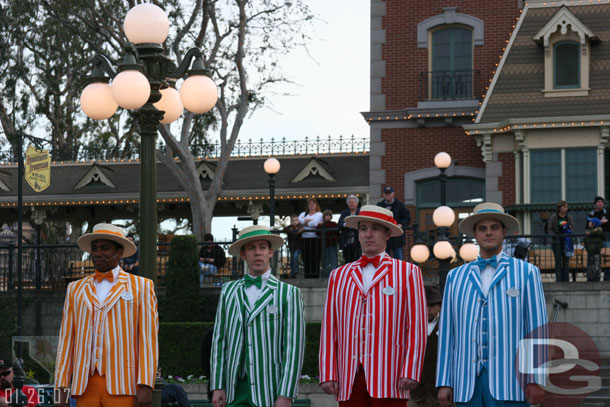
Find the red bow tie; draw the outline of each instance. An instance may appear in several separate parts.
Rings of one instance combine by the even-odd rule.
[[[95,274],[94,276],[95,280],[99,283],[103,281],[105,279],[112,283],[114,279],[114,277],[112,271],[105,272],[101,272],[97,270],[95,270]]]
[[[381,257],[380,255],[370,258],[364,255],[363,255],[359,261],[362,268],[366,266],[370,263],[371,264],[376,268],[378,268],[381,261]]]

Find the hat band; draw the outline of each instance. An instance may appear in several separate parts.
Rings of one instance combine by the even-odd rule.
[[[118,232],[111,231],[107,230],[97,230],[92,232],[95,234],[99,233],[102,234],[109,234],[121,237],[124,237],[122,233]]]
[[[485,209],[477,212],[477,214],[482,213],[489,213],[491,212],[501,214],[505,214],[504,212],[494,209]]]
[[[391,216],[376,212],[370,211],[363,211],[359,212],[359,216],[364,216],[376,218],[380,220],[386,221],[391,223],[395,225],[397,225],[397,223],[395,219]]]
[[[246,233],[241,236],[240,236],[238,240],[240,240],[254,236],[263,235],[270,235],[272,234],[268,231],[263,229],[264,230],[257,230],[249,232]]]

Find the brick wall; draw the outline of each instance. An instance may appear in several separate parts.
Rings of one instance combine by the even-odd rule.
[[[502,193],[503,206],[512,205],[516,203],[515,188],[515,158],[514,153],[510,152],[508,153],[502,153],[498,154],[498,159],[502,164],[502,175],[498,181],[498,187]]]
[[[386,110],[399,109],[416,106],[420,95],[420,72],[429,71],[428,63],[429,49],[417,48],[417,24],[429,18],[443,13],[443,7],[457,7],[456,13],[471,15],[484,21],[484,45],[474,47],[474,70],[480,70],[478,89],[483,93],[490,79],[515,23],[520,13],[517,4],[517,0],[489,0],[483,4],[478,0],[462,0],[458,1],[440,0],[420,1],[386,0],[386,16],[382,18],[382,25],[386,32],[386,41],[382,49],[382,58],[385,62],[386,75],[382,82],[382,91],[386,96]]]

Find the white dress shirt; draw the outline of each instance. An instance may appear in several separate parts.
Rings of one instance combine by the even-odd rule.
[[[108,294],[112,288],[117,282],[118,274],[121,267],[117,265],[112,271],[113,277],[113,281],[111,282],[107,279],[103,279],[101,282],[97,282],[97,280],[94,280],[95,288],[95,293],[99,303],[102,304],[106,298]]]
[[[491,283],[495,274],[496,269],[490,265],[486,265],[485,269],[481,273],[481,286],[484,296],[487,297]],[[496,261],[500,261],[499,257],[501,254],[496,256]]]
[[[428,323],[427,335],[430,336],[430,334],[431,334],[438,323],[440,314],[437,314],[433,320],[429,322]]]
[[[245,293],[247,297],[250,308],[253,308],[257,300],[260,296],[268,281],[271,274],[271,269],[268,269],[262,276],[262,282],[260,290],[255,284],[251,285],[245,289]],[[248,273],[250,277],[254,278],[256,277]]]
[[[367,293],[374,278],[377,269],[372,263],[368,263],[364,268],[362,271],[363,271],[363,285],[364,293]],[[382,252],[377,255],[381,257],[382,259],[386,252]],[[374,257],[376,256],[371,256]]]

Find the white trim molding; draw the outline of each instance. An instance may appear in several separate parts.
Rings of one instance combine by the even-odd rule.
[[[484,45],[484,21],[473,16],[457,13],[457,7],[443,7],[443,13],[429,18],[421,22],[417,26],[417,44],[418,48],[428,48],[428,32],[435,27],[442,25],[460,24],[472,27],[473,31],[473,40],[474,46],[480,46]]]

